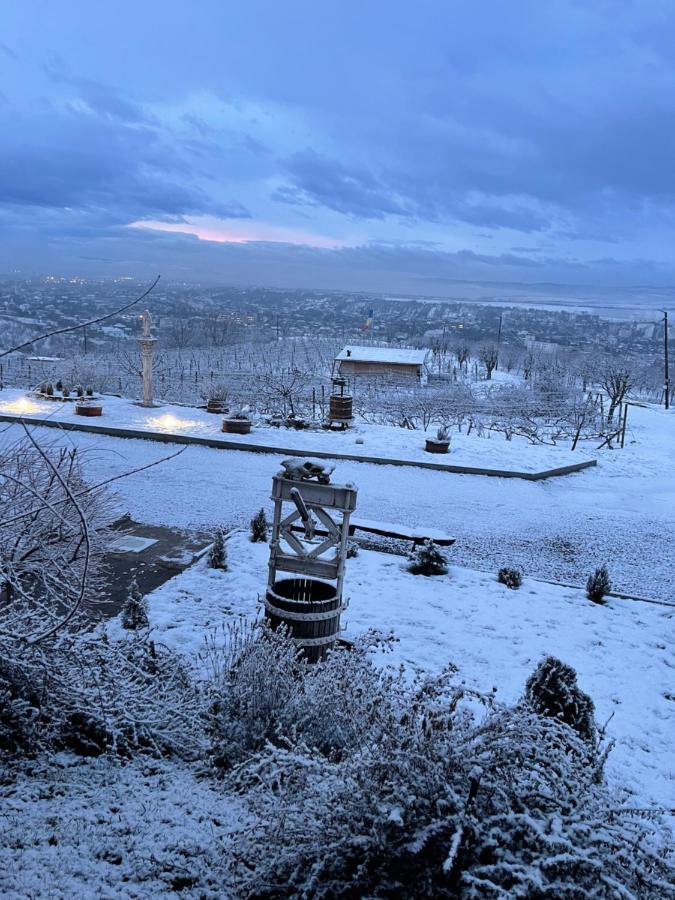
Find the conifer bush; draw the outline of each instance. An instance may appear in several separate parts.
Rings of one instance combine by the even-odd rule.
[[[217,529],[215,535],[213,543],[208,555],[207,562],[208,567],[225,571],[228,569],[227,552],[223,533],[222,529]]]
[[[600,604],[604,602],[604,598],[611,590],[612,585],[609,577],[607,567],[604,565],[594,572],[587,580],[586,591],[588,597],[592,602]]]
[[[268,534],[269,524],[263,507],[261,508],[251,520],[250,523],[250,540],[253,542],[267,542],[268,538]]]
[[[416,547],[409,556],[409,562],[408,569],[411,573],[432,576],[446,574],[448,571],[448,564],[446,555],[438,548],[432,540],[425,540],[422,544]]]
[[[597,736],[594,716],[595,711],[592,699],[578,687],[576,671],[571,666],[552,656],[547,656],[539,664],[526,683],[525,690],[525,700],[537,713],[554,718],[575,730],[583,739],[592,743],[596,741]]]
[[[149,623],[147,602],[139,590],[135,577],[130,584],[127,596],[121,614],[121,623],[123,627],[128,630],[137,630],[149,627]]]
[[[514,590],[519,588],[522,584],[522,575],[520,571],[514,568],[503,567],[499,570],[497,578],[498,582]]]

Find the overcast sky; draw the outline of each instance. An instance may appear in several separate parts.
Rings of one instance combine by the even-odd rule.
[[[236,0],[5,0],[0,7],[0,271],[146,275],[159,270],[168,278],[434,293],[454,279],[579,282],[600,285],[675,282],[675,8],[672,2],[517,0]]]

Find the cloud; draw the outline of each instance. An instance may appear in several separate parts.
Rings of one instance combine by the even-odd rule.
[[[181,217],[188,214],[210,214],[225,218],[249,217],[249,212],[240,202],[223,200],[213,195],[191,178],[190,168],[174,148],[166,144],[157,131],[135,118],[133,127],[108,113],[92,115],[87,111],[68,108],[47,111],[37,118],[0,113],[0,125],[4,138],[0,145],[0,203],[13,207],[42,207],[61,211],[67,222],[69,209],[96,212],[100,220],[124,223],[143,217]]]
[[[380,219],[387,215],[412,216],[412,210],[381,183],[365,168],[349,167],[334,160],[329,159],[312,150],[297,153],[283,163],[283,168],[289,177],[290,186],[281,186],[272,197],[281,202],[300,205],[322,206],[355,218]]]
[[[516,0],[505,7],[481,0],[468,4],[342,1],[338,6],[265,0],[225,7],[217,0],[203,0],[187,19],[179,2],[118,0],[113,6],[73,0],[67,4],[43,4],[40,28],[35,28],[28,8],[18,5],[5,18],[0,56],[4,102],[0,102],[0,197],[15,249],[32,247],[36,266],[46,255],[29,237],[32,228],[73,253],[77,239],[85,256],[112,259],[106,247],[128,248],[169,246],[126,233],[122,227],[139,220],[199,229],[201,219],[214,218],[213,234],[277,235],[280,268],[298,273],[308,260],[306,247],[293,256],[285,245],[320,235],[327,245],[354,245],[353,256],[312,256],[307,278],[321,269],[344,281],[337,259],[346,259],[369,280],[378,267],[390,266],[398,278],[445,278],[439,267],[477,273],[492,267],[513,275],[535,269],[531,256],[563,278],[589,269],[612,280],[634,271],[636,258],[660,279],[675,237],[675,64],[670,49],[675,38],[675,11],[669,4],[563,0],[538,5]],[[178,266],[202,265],[211,271],[232,250],[224,243],[218,251],[175,234],[171,251],[183,254]],[[242,247],[237,264],[256,273],[252,252]],[[609,249],[619,268],[602,261]],[[235,228],[232,221],[247,219],[248,228]],[[456,256],[419,256],[422,251]]]

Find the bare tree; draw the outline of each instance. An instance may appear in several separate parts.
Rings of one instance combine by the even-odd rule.
[[[479,351],[479,358],[486,370],[486,380],[492,380],[492,374],[497,365],[498,359],[498,349],[496,345],[492,344],[482,345]]]
[[[258,389],[264,400],[268,410],[281,414],[285,418],[289,415],[293,417],[298,415],[303,396],[309,380],[305,374],[296,369],[292,369],[287,372],[276,372],[272,370],[257,377],[257,383]]]
[[[0,599],[0,631],[3,635],[33,642],[53,634],[75,620],[86,599],[94,596],[107,537],[106,526],[113,517],[110,497],[103,488],[87,491],[77,450],[66,448],[42,448],[25,428],[26,440],[7,444],[0,456]]]
[[[610,400],[606,423],[611,424],[617,408],[623,401],[635,383],[635,374],[633,369],[627,364],[623,362],[616,362],[610,360],[603,367],[600,373],[600,381]]]
[[[466,372],[470,355],[470,347],[465,341],[456,347],[454,351],[461,371],[463,368]]]

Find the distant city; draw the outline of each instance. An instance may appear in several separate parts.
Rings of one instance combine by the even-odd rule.
[[[282,338],[316,336],[340,341],[379,342],[409,346],[453,346],[458,343],[496,342],[518,351],[533,348],[551,351],[603,349],[630,355],[643,355],[657,350],[662,332],[658,310],[658,294],[640,316],[621,296],[615,308],[596,296],[585,310],[581,298],[556,299],[553,289],[533,291],[526,297],[522,288],[503,298],[455,299],[304,290],[285,290],[262,287],[241,288],[161,281],[148,300],[157,332],[166,348],[180,349],[192,346],[216,346],[243,341],[274,341]],[[144,287],[131,277],[102,280],[48,275],[29,279],[6,279],[0,283],[0,316],[6,344],[110,312]],[[107,352],[140,335],[139,309],[67,335],[48,338],[30,352],[58,356],[74,352]],[[478,294],[477,286],[467,285],[466,294]]]

